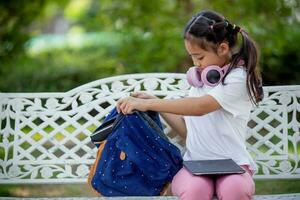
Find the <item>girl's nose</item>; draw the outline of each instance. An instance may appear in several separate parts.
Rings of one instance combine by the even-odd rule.
[[[200,66],[200,63],[195,59],[193,59],[193,62],[194,66]]]
[[[193,62],[194,66],[196,66],[200,67],[202,65],[198,62]]]

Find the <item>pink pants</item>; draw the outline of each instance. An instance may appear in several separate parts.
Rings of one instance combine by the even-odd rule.
[[[237,174],[227,175],[221,176],[217,178],[213,178],[206,176],[197,176],[193,175],[183,167],[174,177],[172,183],[172,191],[173,195],[178,196],[182,200],[211,200],[215,194],[219,200],[250,200],[254,194],[255,190],[255,185],[253,180],[251,171],[249,170],[247,166],[242,166],[247,172],[243,174]]]

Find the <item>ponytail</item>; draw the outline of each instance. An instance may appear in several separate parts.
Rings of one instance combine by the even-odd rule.
[[[240,60],[244,60],[245,66],[247,73],[247,90],[249,95],[252,102],[257,105],[263,98],[263,94],[262,81],[260,74],[256,66],[257,66],[258,62],[257,54],[257,49],[254,42],[249,36],[247,32],[238,27],[239,31],[237,31],[241,34],[242,38],[242,43],[239,52],[234,55],[233,54],[232,65],[236,66]]]

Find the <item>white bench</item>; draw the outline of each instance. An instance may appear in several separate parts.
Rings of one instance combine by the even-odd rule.
[[[165,98],[178,98],[186,96],[189,88],[185,78],[185,74],[167,73],[150,73],[146,74],[138,74],[124,75],[101,79],[81,86],[65,93],[0,93],[0,184],[25,184],[86,183],[89,169],[95,158],[96,149],[90,141],[90,135],[96,127],[100,125],[105,116],[115,105],[117,100],[133,91],[145,90],[149,93]],[[249,124],[247,143],[249,150],[254,157],[259,168],[259,172],[255,175],[255,179],[300,179],[299,135],[300,125],[299,115],[300,111],[300,85],[294,86],[284,86],[264,87],[265,99],[259,106],[253,110]],[[300,199],[300,194],[296,194],[255,196],[255,199]],[[182,150],[184,149],[184,142],[170,130],[169,126],[165,124],[165,132],[173,142]],[[177,199],[170,197],[145,197],[145,199]],[[117,199],[135,199],[126,197]]]

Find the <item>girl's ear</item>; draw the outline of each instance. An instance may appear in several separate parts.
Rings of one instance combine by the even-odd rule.
[[[230,51],[230,49],[228,43],[224,42],[222,42],[222,43],[218,45],[217,54],[220,56],[225,56],[229,55]]]

